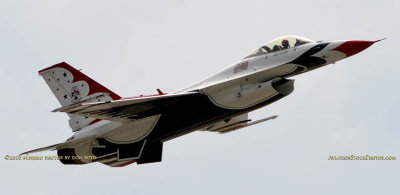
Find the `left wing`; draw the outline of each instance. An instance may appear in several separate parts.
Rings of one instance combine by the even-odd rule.
[[[71,114],[75,114],[100,119],[111,120],[109,121],[128,122],[134,120],[138,118],[141,118],[140,113],[155,109],[162,109],[163,105],[172,104],[177,101],[182,97],[191,95],[200,93],[196,92],[184,92],[186,93],[172,94],[168,94],[156,96],[145,97],[141,97],[133,99],[126,99],[110,101],[102,102],[87,103],[83,102],[81,103],[63,107],[53,110],[53,112],[63,112]]]

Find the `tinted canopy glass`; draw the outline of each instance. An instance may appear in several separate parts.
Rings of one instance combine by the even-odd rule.
[[[305,44],[316,42],[314,41],[303,37],[291,35],[289,36],[285,36],[274,39],[268,42],[256,50],[246,57],[246,58],[250,57],[278,51]]]

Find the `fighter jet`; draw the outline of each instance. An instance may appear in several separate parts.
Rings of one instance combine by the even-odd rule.
[[[56,150],[60,160],[63,164],[84,164],[98,162],[114,167],[121,167],[135,162],[139,164],[158,162],[162,161],[162,150],[164,142],[195,131],[207,131],[221,133],[227,133],[275,118],[275,115],[254,121],[248,118],[248,113],[277,101],[291,93],[294,89],[294,81],[292,77],[327,65],[359,53],[379,41],[341,40],[328,42],[323,40],[318,42],[299,36],[284,36],[272,40],[263,45],[233,65],[199,82],[179,90],[167,94],[158,89],[158,93],[153,95],[123,98],[90,78],[78,70],[64,62],[49,67],[39,71],[39,75],[43,78],[62,106],[52,111],[66,113],[69,117],[69,124],[74,134],[64,142],[57,144],[25,152],[20,155],[47,150]]]

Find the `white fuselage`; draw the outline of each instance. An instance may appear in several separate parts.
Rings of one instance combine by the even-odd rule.
[[[310,43],[302,45],[284,50],[243,59],[215,74],[201,81],[179,90],[172,92],[174,94],[198,90],[204,94],[209,96],[212,101],[217,105],[224,108],[233,109],[245,109],[265,99],[267,99],[278,93],[274,90],[271,90],[270,83],[261,84],[267,89],[262,92],[249,93],[247,99],[243,98],[239,101],[235,101],[238,91],[242,91],[246,89],[251,89],[255,86],[278,77],[282,77],[288,75],[300,67],[302,67],[303,72],[307,72],[307,68],[297,64],[289,63],[299,57],[312,48],[321,43]],[[82,139],[88,137],[101,137],[117,128],[125,128],[124,123],[107,121],[102,121],[97,124],[84,128],[75,134],[74,139]],[[323,49],[312,56],[324,58],[326,62],[323,66],[337,61],[346,57],[342,52],[331,50],[344,42],[342,41],[331,42]],[[236,67],[242,64],[248,65],[239,71],[235,71]],[[227,100],[228,96],[232,101]],[[131,128],[126,125],[126,128]]]
[[[219,72],[201,81],[182,89],[172,92],[175,93],[179,93],[189,91],[197,90],[220,84],[226,82],[228,83],[236,79],[245,78],[255,83],[264,81],[270,79],[271,75],[267,74],[269,70],[281,66],[288,66],[288,63],[301,56],[311,48],[319,44],[320,43],[309,43],[307,44],[275,52],[243,59]],[[327,62],[323,66],[333,63],[346,57],[346,55],[340,52],[332,50],[345,41],[335,41],[330,43],[324,48],[312,56],[324,58]],[[235,73],[235,67],[239,64],[243,63],[248,62],[248,67],[244,70]],[[272,75],[275,76],[283,76],[292,70],[289,68],[293,67],[303,66],[298,64],[294,64],[278,73],[282,75]],[[306,68],[303,72],[307,72]],[[239,84],[234,82],[231,84]]]

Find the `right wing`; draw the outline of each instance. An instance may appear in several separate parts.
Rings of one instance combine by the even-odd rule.
[[[279,117],[275,115],[265,118],[252,122],[251,123],[252,119],[248,119],[248,113],[246,113],[232,118],[221,121],[201,130],[204,131],[218,132],[221,134],[226,133],[250,126],[273,119]]]

